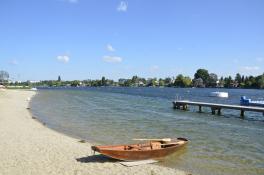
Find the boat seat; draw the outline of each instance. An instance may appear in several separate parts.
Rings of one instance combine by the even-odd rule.
[[[151,149],[154,149],[152,150],[156,149],[160,149],[161,147],[161,143],[159,142],[151,142]]]
[[[141,147],[138,145],[132,145],[134,146],[130,145],[126,145],[128,146],[124,146],[124,150],[141,150]]]
[[[124,150],[151,150],[160,149],[161,147],[161,143],[159,142],[151,142],[150,144],[146,144],[132,145],[128,145],[124,146]]]

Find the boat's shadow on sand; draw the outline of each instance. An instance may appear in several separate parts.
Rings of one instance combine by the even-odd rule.
[[[77,160],[76,158],[77,162],[86,163],[101,163],[112,162],[116,162],[119,160],[113,159],[111,158],[100,154],[98,155],[93,155],[85,157],[77,158]]]

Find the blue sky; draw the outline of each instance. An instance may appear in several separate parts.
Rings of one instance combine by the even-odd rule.
[[[256,75],[264,73],[264,0],[258,0],[129,0],[125,1],[115,0],[0,0],[0,70],[5,70],[9,72],[13,80],[27,80],[56,79],[60,74],[63,80],[84,79],[95,79],[104,76],[111,79],[126,78],[136,75],[144,77],[171,77],[181,73],[192,77],[198,68],[205,68],[212,72],[225,76],[230,75],[234,76],[236,72],[247,75]]]

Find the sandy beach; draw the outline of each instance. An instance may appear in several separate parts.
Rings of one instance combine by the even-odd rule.
[[[4,90],[0,92],[0,163],[0,174],[3,175],[15,174],[13,175],[42,174],[61,174],[65,175],[98,174],[146,174],[152,175],[159,174],[167,174],[182,175],[186,174],[185,172],[152,164],[133,167],[126,167],[113,160],[97,155],[93,155],[89,143],[80,143],[78,139],[75,139],[52,130],[43,125],[31,116],[30,112],[27,108],[29,104],[28,98],[31,98],[36,92],[23,90]]]

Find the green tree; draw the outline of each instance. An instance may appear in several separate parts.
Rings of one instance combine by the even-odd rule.
[[[184,76],[183,83],[184,87],[190,87],[192,83],[192,79],[190,77],[186,76]]]
[[[216,87],[218,79],[218,76],[214,73],[210,73],[209,76],[208,82],[208,86],[212,87]]]
[[[107,85],[106,81],[107,82],[105,77],[103,76],[101,80],[101,84],[102,86],[106,86]]]
[[[174,82],[174,86],[181,87],[189,87],[191,85],[192,81],[190,77],[184,76],[181,74],[179,74],[176,78]]]
[[[155,86],[153,87],[158,86],[158,83],[157,78],[153,78],[151,81],[151,86]]]
[[[245,88],[257,88],[257,83],[255,77],[251,76],[247,77],[246,75],[244,85]]]
[[[165,85],[166,86],[171,86],[172,79],[168,77],[167,78],[166,77],[164,81]]]
[[[241,83],[245,83],[245,79],[244,74],[241,79]]]
[[[232,87],[232,85],[233,81],[231,76],[224,78],[224,87],[228,88]]]
[[[91,82],[91,86],[98,87],[96,86],[101,86],[102,84],[102,80],[92,80]]]
[[[209,77],[210,79],[209,75],[208,70],[204,69],[198,69],[194,75],[195,80],[196,79],[201,78],[202,79],[205,86],[207,86],[207,85],[209,81]]]
[[[248,82],[250,82],[251,86],[250,84],[249,88],[257,88],[257,85],[256,78],[252,76],[249,76]]]
[[[131,83],[134,84],[138,83],[139,81],[139,80],[138,76],[133,76],[131,80]]]
[[[61,78],[62,77],[58,76],[58,80],[56,81],[61,82]]]
[[[132,83],[131,79],[129,79],[124,82],[124,86],[130,87],[131,85],[132,87]]]
[[[264,74],[256,77],[257,88],[259,88],[263,89],[264,87]]]
[[[80,85],[80,81],[79,80],[75,80],[71,82],[71,86],[76,87]]]
[[[240,74],[238,72],[235,77],[235,81],[239,84],[243,83],[242,82],[242,78]]]
[[[160,78],[159,81],[159,86],[164,86],[165,84],[164,80]]]
[[[46,82],[47,85],[51,87],[56,86],[56,82],[52,80],[50,80]]]
[[[3,84],[7,83],[9,77],[9,73],[5,71],[1,70],[3,71],[0,71],[0,83]]]
[[[181,74],[177,75],[177,76],[174,82],[174,86],[179,87],[184,87],[183,81],[183,77],[184,78],[182,74]]]
[[[148,79],[147,84],[147,86],[153,86],[154,87],[158,85],[158,83],[157,78],[150,78],[152,79]]]

